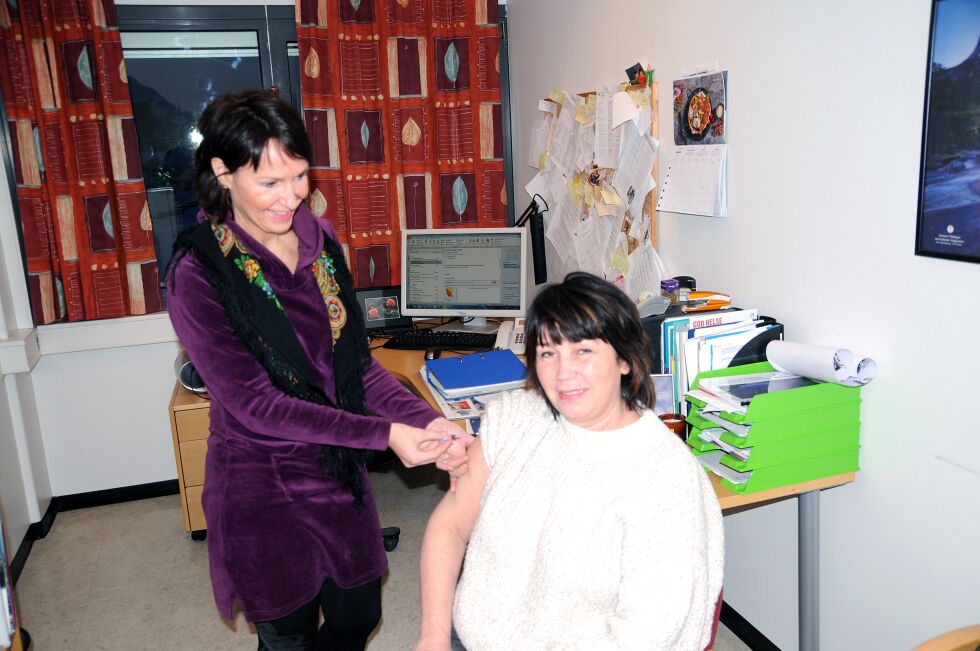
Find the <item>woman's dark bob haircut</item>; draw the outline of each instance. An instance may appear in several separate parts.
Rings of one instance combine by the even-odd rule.
[[[654,385],[650,376],[652,364],[647,338],[641,324],[636,306],[628,297],[611,283],[585,272],[575,272],[567,275],[561,283],[548,286],[538,294],[529,309],[526,324],[526,358],[528,362],[528,386],[545,398],[556,418],[559,412],[548,400],[536,372],[537,347],[545,343],[577,342],[589,339],[603,340],[613,347],[619,358],[629,365],[629,372],[621,377],[620,395],[631,410],[652,408],[655,403]]]
[[[312,148],[302,118],[297,111],[270,90],[247,90],[242,92],[221,96],[209,104],[201,115],[197,127],[202,139],[195,155],[196,167],[195,187],[199,204],[211,219],[221,223],[232,211],[230,194],[219,182],[212,169],[211,160],[219,157],[231,173],[248,163],[257,170],[269,140],[278,140],[285,154],[308,161],[312,161]]]

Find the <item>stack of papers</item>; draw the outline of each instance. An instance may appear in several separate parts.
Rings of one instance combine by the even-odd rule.
[[[810,379],[782,371],[768,372],[740,375],[704,378],[699,383],[699,388],[689,392],[692,396],[706,403],[710,407],[716,407],[722,411],[744,414],[752,399],[758,395],[813,385],[818,383]]]
[[[443,397],[439,391],[430,383],[424,365],[417,371],[424,385],[446,418],[450,420],[478,420],[485,412],[488,405],[497,400],[504,394],[500,391],[450,399]]]
[[[673,375],[676,396],[681,397],[688,391],[694,378],[701,372],[729,367],[743,349],[755,346],[761,354],[761,344],[780,335],[782,329],[770,320],[760,319],[757,309],[737,310],[733,309],[709,313],[696,313],[664,319],[661,325],[661,371]]]
[[[520,388],[524,386],[526,371],[525,365],[509,348],[454,357],[450,357],[426,361],[425,368],[427,382],[441,394],[443,398],[452,399]]]

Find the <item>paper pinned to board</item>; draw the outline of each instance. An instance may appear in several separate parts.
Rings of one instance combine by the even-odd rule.
[[[628,120],[632,120],[639,117],[639,109],[630,96],[628,92],[621,91],[612,96],[612,113],[611,124],[614,129]]]
[[[877,364],[872,358],[855,355],[848,349],[774,340],[767,345],[766,356],[770,364],[778,370],[825,382],[830,382],[852,387],[862,386],[873,380],[877,372]]]
[[[613,168],[618,161],[621,135],[621,131],[613,129],[612,100],[606,89],[600,87],[597,93],[597,101],[594,146],[594,164],[600,168]]]

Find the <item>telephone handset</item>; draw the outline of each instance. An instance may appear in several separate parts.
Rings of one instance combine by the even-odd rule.
[[[494,347],[499,349],[508,348],[518,355],[523,355],[525,352],[525,343],[524,318],[517,318],[513,320],[503,321],[498,328],[496,340]]]

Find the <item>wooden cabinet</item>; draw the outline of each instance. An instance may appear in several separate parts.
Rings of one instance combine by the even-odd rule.
[[[204,481],[207,440],[209,433],[209,401],[188,391],[177,382],[170,403],[170,419],[185,531],[190,531],[195,539],[203,539],[207,527],[201,504],[201,495]]]

